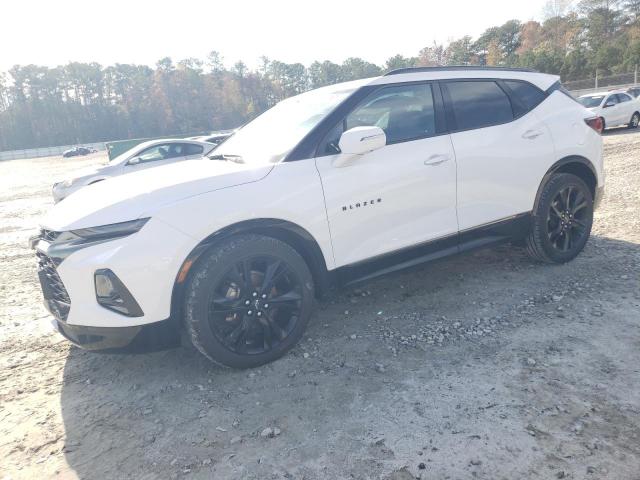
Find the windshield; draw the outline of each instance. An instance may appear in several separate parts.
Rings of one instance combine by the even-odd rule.
[[[577,100],[585,107],[588,108],[593,108],[599,106],[604,98],[603,94],[598,96],[589,96],[581,97]]]
[[[251,164],[261,164],[276,163],[282,160],[300,141],[310,131],[336,107],[360,86],[364,82],[358,81],[314,90],[282,101],[243,127],[214,150],[209,158],[222,158],[227,157],[231,160]]]

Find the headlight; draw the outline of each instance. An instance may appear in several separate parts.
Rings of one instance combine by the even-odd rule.
[[[137,232],[146,224],[149,218],[140,219],[124,222],[106,225],[75,230],[70,231],[70,233],[76,236],[89,241],[109,239],[127,236]]]

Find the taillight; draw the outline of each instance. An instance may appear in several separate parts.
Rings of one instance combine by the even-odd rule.
[[[585,123],[594,130],[598,133],[601,134],[603,130],[604,125],[602,117],[595,117],[591,118],[585,119]]]

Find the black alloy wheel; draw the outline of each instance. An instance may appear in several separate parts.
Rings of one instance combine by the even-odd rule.
[[[279,358],[297,343],[302,336],[312,313],[314,302],[314,287],[312,275],[304,259],[292,246],[278,239],[256,234],[245,234],[229,238],[212,247],[201,256],[191,269],[185,288],[184,311],[184,321],[187,332],[194,346],[209,359],[220,365],[237,368],[247,368],[259,366]]]
[[[589,238],[593,221],[593,196],[592,191],[582,179],[575,175],[566,173],[559,173],[551,176],[540,188],[540,192],[533,212],[531,230],[525,240],[527,253],[536,260],[548,263],[564,263],[573,259],[581,252]]]
[[[588,217],[588,211],[590,204],[586,196],[579,188],[570,185],[557,192],[550,204],[547,216],[547,232],[550,243],[556,249],[564,253],[569,252],[577,244],[581,244],[584,237],[589,234],[590,225],[590,221]]]
[[[303,292],[300,280],[286,263],[279,258],[266,256],[252,256],[239,261],[221,277],[211,294],[208,320],[212,330],[222,344],[232,352],[243,355],[263,354],[279,346],[293,331],[300,316]]]

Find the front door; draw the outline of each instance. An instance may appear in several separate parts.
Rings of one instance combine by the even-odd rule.
[[[456,235],[458,230],[456,215],[456,161],[449,135],[437,133],[443,131],[437,118],[434,98],[441,102],[441,97],[434,95],[435,89],[430,83],[383,86],[372,93],[331,131],[320,146],[316,163],[322,182],[336,266],[343,266],[432,240]],[[386,133],[386,146],[353,159],[344,165],[336,161],[342,155],[337,147],[341,132],[358,126],[379,126]]]

